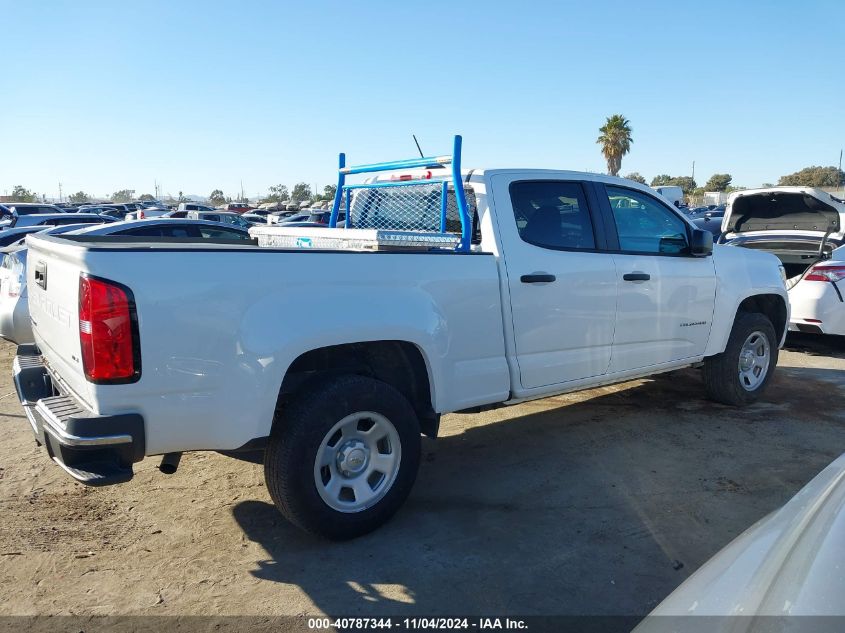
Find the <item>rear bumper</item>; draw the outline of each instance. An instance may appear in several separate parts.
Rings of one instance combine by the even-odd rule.
[[[822,334],[845,335],[845,283],[840,282],[835,286],[828,282],[802,280],[789,291],[791,309],[790,330]]]
[[[75,479],[87,485],[101,486],[125,482],[133,477],[132,463],[143,460],[145,448],[144,421],[141,415],[132,413],[107,416],[98,415],[89,410],[70,394],[64,393],[50,375],[37,347],[33,344],[19,346],[13,364],[14,380],[17,393],[38,444],[44,446],[50,458]]]

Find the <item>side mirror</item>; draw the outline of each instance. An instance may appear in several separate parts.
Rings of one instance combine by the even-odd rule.
[[[704,215],[705,218],[708,219],[712,218],[712,212],[706,212]]]
[[[691,255],[698,257],[705,257],[711,254],[713,249],[713,236],[711,232],[700,229],[693,229],[690,242],[689,251]]]

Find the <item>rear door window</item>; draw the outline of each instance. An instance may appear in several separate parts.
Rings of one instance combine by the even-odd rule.
[[[510,193],[517,229],[522,240],[539,247],[557,250],[594,250],[596,246],[595,235],[585,194],[582,186],[579,182],[557,181],[518,181],[510,184]]]

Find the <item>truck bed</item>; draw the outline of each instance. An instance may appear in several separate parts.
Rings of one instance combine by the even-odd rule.
[[[113,238],[40,236],[29,238],[28,284],[36,344],[58,382],[84,406],[100,416],[132,411],[142,414],[147,431],[146,455],[197,449],[232,450],[268,433],[283,375],[296,358],[308,350],[353,341],[390,340],[409,341],[424,351],[437,412],[447,412],[507,399],[510,386],[505,352],[499,274],[494,256],[482,253],[316,250],[260,248],[252,243],[162,238]],[[131,385],[96,385],[85,380],[80,363],[78,286],[81,273],[126,285],[134,296],[140,335],[141,378]],[[40,263],[46,277],[46,290],[40,287],[33,276]]]

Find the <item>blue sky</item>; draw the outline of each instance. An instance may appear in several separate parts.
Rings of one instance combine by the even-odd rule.
[[[79,190],[102,196],[124,187],[150,193],[157,179],[166,193],[207,194],[215,187],[235,196],[242,182],[247,195],[265,192],[270,184],[303,181],[321,186],[334,180],[337,151],[345,151],[353,163],[414,156],[413,132],[429,155],[448,151],[453,133],[464,135],[464,164],[475,167],[540,167],[602,171],[606,168],[595,140],[605,116],[619,112],[632,122],[634,142],[621,173],[690,175],[693,160],[699,185],[715,172],[730,172],[738,185],[755,186],[811,164],[834,165],[845,142],[843,45],[845,1],[655,2],[401,1],[301,2],[0,1],[3,39],[0,66],[4,96],[0,114],[0,194],[18,184],[53,197],[61,180],[65,194]]]

